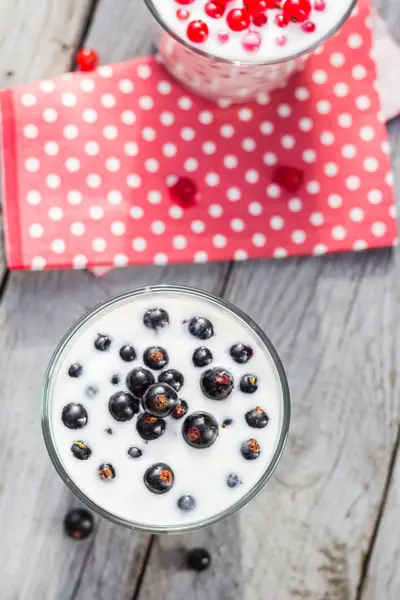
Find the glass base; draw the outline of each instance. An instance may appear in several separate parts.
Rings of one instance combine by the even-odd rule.
[[[179,81],[193,92],[214,101],[226,101],[238,103],[247,101],[260,94],[272,92],[273,90],[285,87],[293,74],[303,69],[309,54],[268,65],[236,64],[205,57],[185,47],[157,26],[157,37],[156,41],[162,62],[167,70]]]

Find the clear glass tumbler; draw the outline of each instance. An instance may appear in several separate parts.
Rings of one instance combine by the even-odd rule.
[[[262,488],[271,476],[279,461],[283,451],[288,433],[290,417],[290,399],[287,381],[283,366],[275,349],[266,335],[246,314],[226,301],[200,290],[181,286],[162,285],[148,287],[127,292],[109,299],[95,307],[80,319],[75,324],[60,342],[51,359],[45,377],[42,399],[42,426],[45,443],[51,459],[57,471],[64,482],[80,500],[99,515],[125,527],[153,533],[178,533],[193,530],[210,525],[232,514],[249,502]],[[192,519],[188,521],[184,519],[179,523],[179,516],[174,523],[168,523],[152,522],[152,517],[160,516],[146,509],[149,517],[145,522],[128,517],[123,511],[113,510],[113,499],[108,503],[107,496],[119,488],[112,487],[115,483],[101,481],[97,474],[93,484],[89,482],[92,470],[96,470],[98,461],[104,462],[103,451],[109,456],[103,446],[114,444],[123,455],[119,464],[113,462],[118,460],[121,454],[112,456],[111,461],[121,474],[124,466],[127,479],[120,475],[121,490],[124,491],[125,482],[134,477],[139,478],[133,486],[133,496],[139,485],[143,487],[144,491],[141,506],[152,501],[156,502],[156,512],[162,510],[162,497],[150,493],[144,488],[142,471],[147,468],[145,462],[139,463],[126,456],[126,450],[123,443],[121,447],[121,438],[128,433],[130,437],[134,435],[136,418],[122,424],[117,421],[113,421],[113,435],[107,436],[103,429],[104,425],[103,418],[109,413],[108,396],[111,389],[108,371],[108,361],[117,361],[118,369],[132,369],[132,365],[138,366],[142,349],[140,345],[140,331],[135,336],[130,330],[131,317],[138,313],[143,331],[143,335],[147,334],[142,323],[142,313],[140,307],[152,305],[171,307],[171,324],[174,317],[178,332],[181,327],[181,307],[183,315],[185,306],[189,306],[193,302],[201,303],[205,313],[209,310],[214,316],[220,314],[227,322],[236,324],[241,327],[244,332],[248,332],[249,339],[253,340],[253,345],[258,355],[266,358],[273,381],[270,388],[260,388],[260,393],[253,402],[253,395],[245,394],[238,390],[236,398],[231,397],[230,403],[238,402],[241,417],[240,421],[246,429],[246,436],[254,432],[256,437],[258,432],[268,430],[252,429],[246,425],[244,417],[244,406],[251,406],[258,399],[262,403],[266,389],[276,390],[277,404],[279,408],[279,420],[277,417],[274,432],[273,441],[268,452],[265,445],[266,458],[262,464],[260,461],[260,472],[256,471],[256,478],[249,483],[249,489],[245,493],[237,495],[236,501],[232,500],[235,496],[229,496],[229,504],[222,511],[216,510],[214,514],[212,504],[209,512],[205,518]],[[83,361],[83,375],[71,375],[68,370],[70,358],[80,352],[80,348],[86,347],[83,335],[87,334],[90,340],[93,331],[98,331],[98,326],[103,327],[105,323],[104,318],[109,320],[110,330],[117,311],[127,311],[120,313],[120,329],[119,333],[115,329],[114,336],[115,345],[110,347],[109,353],[93,350],[93,344],[90,342],[91,351],[98,354],[103,362],[101,368],[92,369],[91,377],[96,377],[98,381],[91,381],[98,385],[99,394],[95,397],[87,398],[80,392],[83,390],[82,385],[86,386],[87,382],[84,377],[90,370],[90,364]],[[64,405],[65,399],[58,396],[66,396],[68,402],[81,402],[85,405],[88,412],[88,423],[84,428],[75,430],[68,429],[61,424],[61,413],[60,406]],[[136,339],[135,345],[138,352],[134,362],[130,363],[123,362],[120,357],[119,350],[121,341],[118,336],[124,336],[129,335]],[[89,460],[78,460],[72,457],[70,450],[71,442],[75,439],[88,441],[93,450],[97,448],[96,457],[94,451]],[[202,371],[192,365],[187,371],[189,375],[185,374],[185,388],[188,393],[188,403],[192,400],[198,386],[198,376]],[[168,456],[165,451],[169,443],[182,444],[185,449],[185,442],[174,436],[180,435],[183,420],[172,423],[177,427],[178,434],[171,432],[170,441],[164,446],[159,444],[157,452],[165,452],[162,456],[163,460],[168,461]],[[193,450],[189,448],[188,453],[195,465],[197,458],[211,460],[210,466],[224,447],[221,439],[222,446],[217,454],[204,454],[209,450]],[[185,332],[188,341],[183,344],[176,343],[179,352],[187,353],[186,346],[191,343],[198,345],[208,343],[212,348],[210,340],[204,343]],[[143,462],[152,450],[151,446],[154,442],[145,443],[142,439],[143,449]],[[246,472],[254,466],[257,461],[243,461],[242,469]],[[223,402],[217,402],[205,399],[217,411],[222,408]],[[154,335],[163,344],[163,338],[156,332],[151,332],[147,335]],[[260,387],[264,375],[264,385],[267,378],[266,373],[260,373]],[[170,352],[171,366],[179,366],[179,361],[174,362]],[[215,316],[214,324],[222,329],[223,319],[219,324]],[[214,489],[207,490],[207,496],[213,495]],[[122,314],[131,316],[127,320],[121,319]],[[101,389],[105,389],[104,398],[101,397]],[[125,381],[121,378],[121,386],[125,386]],[[191,387],[190,377],[193,377],[193,387]],[[87,432],[90,424],[92,428],[91,433]],[[178,453],[182,453],[182,445],[178,449]],[[80,387],[68,388],[69,384]],[[176,506],[176,501],[174,497],[172,506]],[[248,369],[247,365],[242,365],[243,369]],[[230,435],[234,435],[234,430],[230,430]],[[184,350],[180,350],[180,346],[185,346]],[[238,418],[236,426],[240,426]],[[252,360],[256,360],[256,353]],[[215,343],[220,344],[217,338]],[[235,381],[235,390],[238,388]],[[90,466],[89,471],[84,470]],[[229,362],[229,356],[225,359]],[[241,373],[247,371],[242,369]],[[83,378],[83,383],[79,380]],[[118,429],[121,424],[122,429]],[[162,438],[156,442],[161,442]],[[83,442],[73,442],[78,444]],[[221,431],[219,435],[222,438]],[[115,368],[114,364],[111,368]]]
[[[226,100],[234,102],[242,102],[254,97],[259,93],[271,92],[275,89],[285,87],[289,79],[296,71],[301,70],[312,51],[331,37],[344,23],[352,12],[357,0],[342,0],[343,9],[335,16],[336,20],[323,24],[320,35],[310,35],[306,41],[306,45],[302,42],[300,50],[296,49],[296,43],[293,44],[293,49],[289,50],[290,40],[287,45],[288,50],[283,58],[274,57],[269,59],[265,56],[258,59],[231,59],[226,56],[217,56],[206,51],[201,44],[194,45],[184,38],[181,31],[174,30],[169,20],[167,23],[158,7],[159,0],[144,0],[155,20],[155,40],[158,51],[167,70],[185,86],[194,92],[213,100]],[[191,4],[177,4],[176,7],[191,9]],[[282,29],[280,39],[286,40],[286,29]],[[338,0],[326,0],[326,3],[333,2]],[[322,12],[317,17],[321,18]]]

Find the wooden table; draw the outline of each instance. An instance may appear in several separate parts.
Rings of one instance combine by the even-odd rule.
[[[400,597],[399,540],[400,506],[399,416],[400,412],[399,250],[389,250],[282,261],[251,261],[244,264],[220,264],[120,269],[99,280],[85,272],[8,273],[0,260],[1,401],[0,408],[0,600],[184,600],[396,600]],[[194,285],[223,296],[247,311],[268,332],[284,359],[292,389],[293,417],[288,447],[277,472],[263,493],[238,515],[209,530],[183,536],[153,538],[134,533],[98,519],[94,535],[79,543],[63,536],[62,520],[67,508],[78,505],[58,477],[45,452],[39,424],[40,391],[45,366],[58,340],[74,320],[100,300],[128,288],[164,282]],[[151,52],[148,16],[142,0],[2,0],[0,7],[0,81],[4,87],[70,70],[76,49],[83,43],[97,49],[105,63]],[[182,569],[185,548],[200,544],[212,551],[213,566],[200,575]],[[394,171],[400,170],[400,120],[389,123]],[[400,21],[400,7],[397,0],[381,0],[380,7],[392,26]]]

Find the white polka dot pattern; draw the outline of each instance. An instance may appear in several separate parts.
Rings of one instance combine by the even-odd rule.
[[[240,106],[221,101],[218,106],[182,90],[152,57],[101,67],[97,71],[30,84],[0,94],[0,106],[5,117],[4,140],[17,152],[5,154],[7,173],[18,172],[18,184],[6,177],[6,201],[10,208],[9,214],[19,216],[7,225],[10,266],[38,270],[60,266],[79,269],[99,265],[119,267],[135,263],[164,265],[178,261],[199,263],[228,259],[240,260],[265,256],[279,258],[301,254],[323,255],[328,252],[356,250],[393,244],[397,237],[388,144],[384,126],[378,118],[379,102],[373,83],[376,78],[375,66],[368,52],[371,46],[370,32],[365,23],[369,6],[362,2],[356,15],[348,21],[341,32],[310,58],[303,71],[295,75],[287,87],[268,94],[259,94],[256,100]],[[197,206],[188,208],[171,200],[169,189],[180,177],[189,177],[198,186]],[[304,171],[304,182],[297,191],[288,191],[276,182],[275,169],[286,166]],[[14,111],[16,122],[7,122],[7,116]]]

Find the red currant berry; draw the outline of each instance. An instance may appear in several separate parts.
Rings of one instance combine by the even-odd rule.
[[[173,186],[169,187],[169,193],[172,201],[184,208],[187,208],[195,205],[197,201],[199,196],[197,187],[194,181],[186,177],[180,177]]]
[[[221,44],[224,44],[228,42],[229,40],[229,33],[226,31],[221,31],[219,32],[218,33],[218,39]]]
[[[249,11],[244,8],[242,9],[232,9],[227,15],[227,23],[231,30],[236,31],[242,31],[248,28],[250,24],[250,15]]]
[[[196,20],[190,22],[187,28],[187,35],[190,41],[194,43],[202,43],[207,40],[209,34],[209,30],[207,24],[200,20]]]
[[[314,5],[314,9],[321,12],[325,10],[326,8],[326,4],[324,0],[315,0]]]
[[[291,19],[296,21],[303,22],[307,19],[310,14],[312,9],[311,2],[308,0],[287,0],[283,6],[283,10],[286,15]]]
[[[304,32],[308,33],[312,33],[316,30],[316,26],[313,22],[309,21],[306,21],[302,23],[301,27]]]
[[[254,25],[258,27],[261,27],[267,23],[268,19],[267,15],[262,13],[258,13],[260,14],[253,15],[252,20]]]
[[[290,192],[297,192],[301,188],[304,178],[304,173],[302,170],[295,167],[286,166],[282,166],[276,168],[273,174],[273,182],[276,183],[286,190]]]
[[[175,0],[177,3],[182,5],[186,5],[190,4],[194,2],[194,0]]]
[[[225,9],[225,3],[219,0],[209,0],[205,5],[204,9],[205,9],[206,14],[212,18],[218,19],[222,17],[224,15]]]
[[[99,60],[98,54],[94,50],[87,48],[81,48],[76,55],[76,63],[81,71],[90,71],[94,70],[98,66]]]
[[[247,8],[251,15],[255,15],[261,13],[266,12],[267,8],[268,8],[267,1],[265,0],[246,0],[245,4],[247,5]]]
[[[262,41],[261,35],[255,31],[246,32],[241,41],[242,45],[244,49],[250,52],[255,52],[260,48]]]
[[[280,13],[275,16],[275,19],[276,23],[279,27],[283,28],[287,27],[290,21],[289,17],[284,13]]]
[[[188,19],[190,15],[189,11],[185,9],[178,9],[176,15],[178,19],[183,21],[184,20]]]

